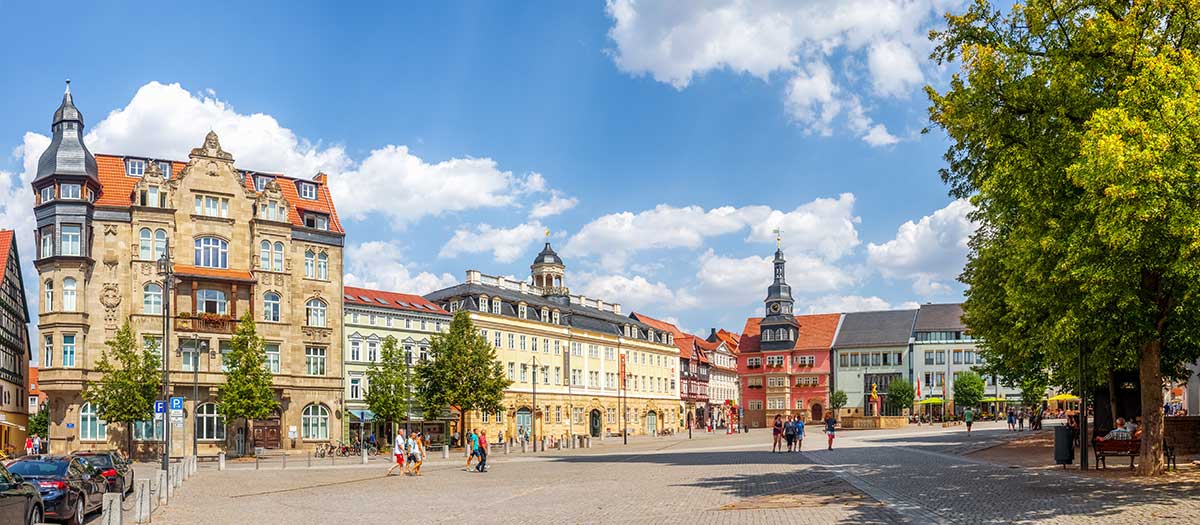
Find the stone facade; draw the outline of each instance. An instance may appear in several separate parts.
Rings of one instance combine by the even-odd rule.
[[[232,155],[223,150],[215,133],[209,133],[200,147],[192,150],[187,162],[98,154],[83,198],[71,200],[60,191],[69,179],[52,173],[34,181],[40,252],[36,264],[44,306],[38,323],[43,354],[40,385],[49,397],[51,452],[112,448],[133,433],[136,454],[161,454],[162,423],[143,422],[131,430],[99,421],[79,395],[86,382],[100,379],[94,371],[106,341],[128,320],[138,339],[162,349],[165,308],[170,336],[165,345],[173,396],[185,397],[186,420],[171,430],[173,456],[192,452],[194,436],[199,438],[198,454],[243,450],[251,438],[259,447],[304,448],[342,437],[342,313],[343,235],[322,173],[310,181],[236,169]],[[222,357],[239,317],[249,312],[257,322],[258,334],[266,340],[276,395],[281,404],[278,416],[254,423],[245,437],[246,424],[224,421],[214,405],[223,382]],[[165,294],[155,261],[168,250],[174,263],[175,283]],[[83,234],[81,240],[63,238],[61,224],[79,219]]]
[[[447,331],[451,320],[449,313],[421,296],[346,286],[344,290],[345,369],[346,373],[344,394],[349,417],[343,418],[346,432],[352,436],[361,431],[363,439],[374,433],[378,443],[390,443],[392,439],[391,423],[403,425],[403,422],[381,421],[369,409],[364,399],[370,386],[366,373],[370,366],[381,359],[383,342],[388,336],[396,338],[398,349],[404,352],[408,365],[413,366],[427,357],[432,335]],[[449,426],[446,419],[426,422],[416,400],[409,409],[410,424],[421,429],[433,444],[445,442]]]
[[[467,309],[476,329],[496,347],[497,359],[514,382],[504,395],[504,409],[497,413],[466,413],[466,428],[484,430],[493,442],[518,436],[557,438],[578,435],[602,436],[622,432],[622,407],[625,411],[628,432],[635,435],[677,430],[679,426],[679,389],[676,380],[679,368],[679,353],[670,335],[620,313],[620,305],[581,296],[571,296],[563,283],[564,265],[548,244],[532,265],[532,284],[468,271],[466,282],[425,296],[450,312]],[[622,357],[625,361],[626,389],[621,390],[620,374]]]

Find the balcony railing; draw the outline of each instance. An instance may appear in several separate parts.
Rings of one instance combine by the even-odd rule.
[[[231,319],[195,317],[175,317],[175,330],[179,332],[201,332],[227,334],[232,334],[236,327],[238,321]]]

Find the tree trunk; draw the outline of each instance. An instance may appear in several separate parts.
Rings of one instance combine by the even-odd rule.
[[[1108,396],[1109,400],[1110,416],[1115,425],[1115,419],[1121,415],[1118,412],[1117,397],[1116,374],[1115,370],[1110,369],[1108,375]]]
[[[1161,363],[1162,344],[1160,339],[1155,339],[1144,346],[1139,354],[1139,374],[1141,393],[1141,410],[1143,421],[1141,447],[1136,473],[1143,476],[1163,474],[1165,468],[1163,454],[1164,425],[1162,405],[1163,401]]]

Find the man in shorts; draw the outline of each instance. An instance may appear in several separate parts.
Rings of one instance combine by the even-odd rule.
[[[465,445],[468,449],[469,454],[466,463],[465,471],[469,471],[471,468],[472,459],[473,460],[479,457],[479,447],[478,436],[474,430],[472,430],[467,432],[465,439]]]
[[[478,437],[479,449],[479,461],[476,467],[477,472],[486,472],[488,468],[487,462],[489,451],[489,447],[486,435],[486,431],[481,431]]]
[[[971,408],[966,408],[963,413],[963,417],[966,427],[967,433],[970,434],[971,432],[973,421],[973,412]]]
[[[394,442],[393,451],[392,450],[395,460],[395,464],[387,471],[386,476],[390,476],[395,469],[399,468],[403,474],[406,455],[406,442],[403,430],[399,430]]]

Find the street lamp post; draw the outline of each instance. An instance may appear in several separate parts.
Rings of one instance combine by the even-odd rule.
[[[536,397],[537,385],[537,359],[535,355],[532,358],[533,370],[532,381],[532,399],[531,422],[531,431],[530,433],[533,439],[533,452],[537,452],[537,443],[536,424],[537,401]]]
[[[163,330],[163,399],[169,406],[170,398],[169,356],[170,326],[170,299],[174,284],[175,277],[171,260],[169,241],[164,243],[164,250],[157,262],[158,275],[163,278],[163,292],[164,296],[162,312]],[[170,473],[169,469],[171,442],[171,424],[166,420],[170,417],[169,410],[164,419],[164,441],[163,454],[161,460],[161,468],[166,474],[168,484]]]

